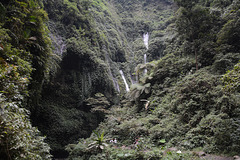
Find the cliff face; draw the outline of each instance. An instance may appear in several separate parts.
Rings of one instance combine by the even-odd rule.
[[[144,54],[146,54],[148,61],[159,58],[164,55],[164,41],[167,39],[164,31],[171,21],[173,7],[171,2],[163,1],[140,1],[136,2],[126,1],[118,1],[114,0],[110,1],[102,0],[86,1],[88,0],[76,1],[61,0],[57,2],[45,1],[44,4],[45,8],[49,15],[49,22],[50,36],[53,42],[54,50],[58,58],[54,59],[55,67],[50,69],[50,81],[44,84],[41,101],[32,111],[32,117],[34,125],[38,126],[41,131],[47,135],[47,139],[54,151],[63,150],[64,146],[75,141],[80,137],[88,137],[94,128],[104,119],[104,112],[91,112],[92,105],[88,106],[86,101],[89,97],[93,97],[97,93],[101,93],[106,97],[110,104],[115,104],[119,102],[119,98],[126,93],[125,86],[119,71],[122,69],[127,83],[130,85],[132,81],[137,79],[132,75],[135,75],[137,65],[143,63]],[[143,34],[149,33],[150,37],[149,44],[151,49],[147,50],[143,40]]]
[[[90,137],[86,139],[80,139],[77,144],[68,145],[67,149],[70,154],[70,158],[89,159],[192,159],[198,159],[195,154],[181,152],[175,153],[170,150],[164,150],[168,147],[177,147],[182,150],[200,149],[210,153],[218,153],[237,154],[239,150],[239,114],[239,73],[239,47],[240,41],[235,39],[240,36],[239,11],[240,6],[239,1],[197,1],[175,0],[179,8],[171,18],[160,24],[160,18],[155,20],[154,15],[166,15],[173,5],[167,6],[172,2],[162,1],[150,1],[146,3],[142,1],[110,1],[112,5],[117,7],[116,13],[120,18],[122,26],[118,31],[122,32],[130,49],[125,51],[126,62],[120,64],[125,74],[127,73],[134,77],[138,76],[138,83],[131,86],[130,91],[119,105],[111,107],[105,120]],[[143,35],[149,35],[148,47],[143,44]],[[143,57],[158,60],[144,64]],[[108,139],[117,139],[117,144],[107,142]],[[229,70],[235,65],[234,69],[223,76]],[[98,140],[101,133],[105,138]],[[100,145],[95,145],[95,149],[90,147],[95,143]],[[104,146],[105,141],[110,147]],[[133,68],[137,66],[135,74]],[[163,5],[165,10],[160,10]],[[236,40],[233,44],[231,40]]]
[[[106,113],[124,119],[112,124],[106,123],[102,126],[109,136],[115,136],[119,138],[122,144],[130,145],[131,141],[125,133],[132,133],[132,140],[143,134],[149,144],[160,145],[160,137],[168,141],[168,145],[178,145],[188,148],[200,147],[204,145],[213,150],[214,146],[222,149],[224,145],[235,144],[234,139],[237,135],[235,126],[230,127],[234,132],[234,136],[231,137],[229,132],[224,133],[216,131],[214,133],[230,137],[228,142],[219,140],[214,136],[209,135],[216,143],[208,143],[206,135],[202,134],[200,139],[195,130],[199,130],[203,133],[208,132],[199,128],[199,125],[204,125],[207,120],[219,121],[219,126],[238,123],[235,119],[238,114],[236,109],[239,103],[234,94],[228,94],[219,88],[223,88],[219,75],[223,74],[235,64],[239,59],[238,47],[239,41],[231,43],[232,39],[236,39],[238,31],[238,2],[234,1],[223,3],[215,1],[207,2],[199,1],[188,3],[180,0],[175,3],[169,0],[140,0],[136,1],[114,0],[70,0],[63,0],[57,2],[45,1],[45,8],[49,14],[49,23],[50,35],[53,42],[54,50],[58,58],[53,59],[55,63],[50,70],[50,80],[44,83],[42,98],[38,106],[32,110],[33,123],[47,136],[48,140],[56,154],[62,152],[64,146],[75,141],[79,138],[89,137],[91,133],[105,117]],[[110,106],[117,105],[124,108],[120,111],[127,115],[120,117],[114,112],[109,111]],[[143,129],[136,124],[135,131],[130,130],[125,126],[134,125],[133,120],[139,121],[143,120],[148,123],[143,125]],[[233,107],[231,112],[226,108],[230,103]],[[120,100],[127,97],[127,103]],[[111,116],[108,115],[108,120],[112,122]],[[131,108],[128,114],[125,108]],[[213,98],[216,94],[217,100]],[[206,106],[210,105],[210,109]]]
[[[78,144],[71,144],[67,146],[71,158],[90,159],[159,159],[164,156],[163,148],[167,146],[180,147],[184,149],[191,149],[200,148],[208,152],[238,153],[240,147],[239,142],[240,115],[239,86],[240,6],[239,0],[200,0],[174,0],[142,0],[131,1],[125,0],[38,0],[2,0],[0,4],[0,134],[0,157],[7,159],[50,159],[49,147],[39,135],[39,131],[31,125],[29,115],[33,124],[45,135],[54,155],[61,157],[68,156],[64,149],[67,144],[75,142],[80,138],[86,138],[80,140]],[[111,138],[121,149],[111,144],[103,150],[104,134],[106,138]],[[183,154],[180,158],[190,159],[188,155]],[[99,131],[94,135],[90,133],[95,129]],[[178,153],[173,156],[180,157]],[[96,135],[98,139],[94,141]]]

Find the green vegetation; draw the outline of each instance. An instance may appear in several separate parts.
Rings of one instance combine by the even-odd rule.
[[[113,83],[111,78],[109,75],[109,67],[105,60],[104,35],[98,32],[95,25],[94,17],[90,11],[94,4],[87,0],[77,1],[60,0],[56,2],[52,1],[44,1],[45,8],[49,15],[50,20],[48,24],[54,41],[54,37],[62,40],[62,44],[56,41],[55,46],[57,48],[60,44],[59,48],[64,47],[61,53],[56,53],[62,60],[57,61],[58,68],[55,71],[49,70],[55,74],[51,75],[49,81],[44,81],[42,89],[41,100],[36,107],[31,109],[31,115],[34,126],[35,124],[47,137],[47,141],[50,145],[52,149],[52,153],[57,156],[65,156],[68,154],[63,150],[67,144],[75,142],[80,137],[87,138],[103,119],[105,114],[103,110],[108,108],[110,103],[114,103],[115,99],[113,98],[116,94],[113,87]],[[102,103],[103,107],[94,107],[98,104],[98,101],[105,101]],[[54,52],[58,52],[55,48]]]
[[[0,25],[0,104],[1,107],[0,112],[0,155],[1,159],[51,159],[50,148],[44,141],[45,138],[41,136],[39,130],[31,125],[29,117],[29,111],[23,107],[23,103],[26,99],[26,95],[35,98],[39,97],[39,92],[35,92],[41,89],[41,82],[46,78],[48,61],[51,52],[50,41],[47,35],[47,29],[44,23],[47,19],[46,12],[42,9],[38,2],[32,1],[18,1],[12,0],[8,2],[5,1],[0,3],[1,10]],[[34,92],[37,95],[33,95]]]
[[[223,77],[224,78],[222,78],[225,84],[225,89],[229,91],[235,91],[239,92],[240,86],[239,82],[240,76],[240,63],[239,63],[235,65],[233,70],[227,72]]]
[[[233,155],[238,154],[240,147],[239,136],[239,128],[240,106],[238,85],[239,81],[238,64],[239,58],[239,29],[239,25],[237,21],[239,18],[239,2],[235,1],[230,2],[223,5],[217,1],[205,3],[205,1],[177,1],[179,8],[176,12],[176,16],[172,18],[167,28],[163,33],[154,31],[155,36],[164,37],[165,45],[163,52],[165,56],[153,64],[152,68],[145,77],[141,77],[140,83],[132,85],[131,90],[126,99],[122,100],[119,105],[111,108],[104,122],[100,124],[98,128],[99,132],[104,132],[107,138],[117,138],[118,144],[111,144],[102,153],[88,154],[88,157],[84,157],[82,152],[80,153],[77,147],[70,152],[70,158],[101,159],[162,159],[166,158],[179,159],[194,159],[195,154],[186,150],[202,150],[208,153],[226,154]],[[132,16],[137,19],[134,15],[135,9],[141,3],[127,3],[122,1],[121,5],[127,6],[125,10],[132,9]],[[174,147],[189,154],[180,154],[175,152],[166,155],[164,151]],[[137,39],[132,43],[137,46],[136,53],[143,55],[143,48],[139,44]],[[144,69],[147,65],[138,65],[137,70]],[[149,53],[154,53],[150,40]],[[131,20],[125,18],[125,22],[129,22],[133,23],[129,27],[134,24]],[[170,32],[175,29],[178,33]],[[153,43],[159,45],[159,41]],[[82,146],[83,152],[86,146]],[[84,140],[88,142],[90,138]],[[139,9],[136,13],[140,14]]]
[[[94,131],[93,130],[94,134],[98,137],[95,139],[94,138],[94,142],[90,143],[88,146],[88,150],[97,150],[97,152],[102,152],[103,149],[108,146],[105,141],[104,138],[104,132],[100,135],[98,132]]]
[[[147,32],[149,27],[145,29],[149,22],[143,14],[138,18],[139,13],[137,10],[141,9],[141,5],[136,5],[136,11],[134,17],[130,18],[127,22],[135,24],[127,28],[128,25],[124,19],[129,10],[124,8],[126,4],[122,4],[122,6],[118,6],[119,2],[115,1],[96,0],[92,1],[84,0],[76,0],[72,1],[68,0],[61,0],[56,2],[50,1],[44,1],[44,5],[50,20],[49,25],[50,31],[56,38],[60,37],[66,45],[65,49],[61,57],[63,59],[52,66],[54,70],[50,70],[51,75],[49,81],[44,81],[41,99],[37,106],[31,109],[31,115],[33,123],[47,136],[47,141],[51,146],[54,155],[60,155],[66,145],[70,143],[74,143],[79,137],[84,138],[88,137],[103,119],[110,106],[119,102],[120,96],[117,95],[116,83],[119,85],[121,97],[125,92],[125,87],[119,73],[119,69],[123,70],[129,84],[130,80],[129,75],[134,74],[137,64],[142,63],[144,46],[142,39],[143,29]],[[160,19],[165,22],[168,17],[172,12],[169,8]],[[146,13],[151,13],[151,17],[159,18],[149,10],[150,6],[146,6]],[[151,30],[158,30],[158,23]],[[160,55],[155,47],[156,56]],[[162,21],[163,29],[167,27]],[[96,96],[96,92],[104,96]],[[155,11],[160,13],[164,8],[163,6],[160,11]],[[124,14],[120,13],[123,8]],[[134,51],[139,54],[133,55]],[[151,4],[151,7],[157,7]],[[56,64],[59,68],[54,67]],[[115,78],[116,82],[112,82]]]
[[[240,55],[239,51],[240,41],[240,2],[236,0],[142,0],[131,1],[121,0],[60,0],[56,1],[48,0],[5,0],[0,3],[0,143],[0,157],[4,159],[50,159],[50,147],[55,158],[84,159],[117,159],[141,160],[148,159],[200,159],[203,155],[199,153],[203,151],[209,154],[226,154],[230,156],[239,154],[240,146],[240,114],[239,85],[240,81],[239,64]],[[128,84],[132,84],[129,92],[127,92],[119,70],[122,70]],[[149,33],[148,47],[144,46],[143,37],[145,33]],[[148,63],[143,62],[145,54]],[[46,135],[46,143],[41,134]]]

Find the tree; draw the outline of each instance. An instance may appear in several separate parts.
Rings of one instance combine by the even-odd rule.
[[[218,42],[219,46],[225,45],[232,46],[227,50],[233,52],[238,53],[240,49],[240,22],[239,20],[240,16],[239,12],[240,13],[239,9],[233,8],[232,9],[228,15],[230,15],[225,17],[226,21],[226,22],[223,26],[218,34],[217,39],[217,44]],[[238,4],[238,6],[240,9],[240,4]]]
[[[31,0],[25,0],[19,1],[15,0],[5,1],[0,1],[0,80],[0,143],[0,159],[51,159],[50,150],[49,145],[44,142],[44,137],[40,136],[40,133],[38,129],[32,126],[29,117],[29,111],[21,107],[22,105],[23,99],[28,95],[27,88],[29,84],[29,80],[34,79],[32,75],[33,67],[38,70],[35,63],[41,64],[40,71],[46,72],[46,66],[50,51],[50,42],[48,38],[46,26],[44,22],[47,18],[46,12],[41,7],[37,1]],[[43,80],[35,78],[38,80]]]
[[[239,93],[240,89],[240,61],[239,63],[235,65],[233,70],[229,71],[224,75],[222,79],[225,85],[225,89],[228,91],[238,91]]]
[[[195,55],[196,66],[196,70],[198,70],[198,53],[199,47],[201,43],[201,39],[206,38],[211,30],[212,25],[212,18],[210,14],[209,9],[205,7],[203,7],[197,4],[198,0],[190,1],[180,0],[176,0],[177,3],[180,7],[178,11],[177,12],[176,19],[176,23],[178,31],[178,33],[182,36],[184,40],[188,42],[189,43],[184,43],[190,45],[190,51],[188,52],[193,52]]]
[[[190,9],[197,4],[199,0],[174,0],[177,4],[178,6],[183,7],[187,9]]]

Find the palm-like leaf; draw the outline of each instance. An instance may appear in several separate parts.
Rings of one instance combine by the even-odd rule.
[[[103,142],[105,141],[104,138],[104,132],[101,133],[101,136],[97,131],[93,131],[93,133],[97,136],[92,143],[89,144],[87,149],[90,150],[94,149],[94,148],[102,150],[105,149],[103,148],[109,146],[105,143]]]

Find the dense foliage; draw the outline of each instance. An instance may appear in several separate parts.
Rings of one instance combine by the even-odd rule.
[[[130,10],[129,5],[118,1],[114,1],[96,0],[92,1],[84,0],[60,0],[58,1],[43,1],[45,8],[48,13],[50,20],[48,24],[52,41],[55,48],[54,51],[62,60],[58,61],[59,68],[55,67],[49,73],[54,73],[50,80],[44,82],[43,90],[40,103],[31,110],[33,122],[44,134],[48,135],[47,140],[53,150],[53,154],[60,156],[66,144],[75,142],[80,137],[87,138],[103,119],[107,109],[113,104],[118,103],[120,98],[119,91],[122,96],[126,91],[119,70],[123,70],[127,83],[131,82],[130,75],[134,74],[135,68],[143,59],[143,55],[146,51],[142,39],[143,32],[154,31],[153,38],[155,55],[151,56],[149,53],[149,58],[158,57],[162,56],[162,51],[156,50],[163,46],[164,38],[159,39],[156,35],[166,28],[167,24],[165,23],[173,12],[170,6],[171,2],[161,1],[160,3],[169,7],[162,15],[160,12],[164,10],[164,6],[157,8],[158,1],[150,5],[143,1],[139,1],[140,5],[130,2],[135,5],[133,17],[128,16]],[[161,19],[160,23],[152,22],[149,25],[149,18],[144,15],[147,14],[155,19]],[[96,96],[96,93],[104,94],[103,98]],[[102,107],[101,99],[105,99],[104,107]],[[96,101],[96,104],[91,104],[91,101]],[[143,11],[141,5],[145,7]],[[139,14],[142,10],[144,13]],[[154,6],[154,10],[150,9]],[[162,28],[158,28],[160,24]],[[101,106],[95,107],[97,105]]]
[[[37,128],[33,127],[30,122],[29,115],[29,111],[23,108],[24,99],[29,95],[32,97],[40,97],[37,91],[41,89],[41,81],[45,79],[46,67],[51,50],[50,45],[50,41],[47,35],[47,29],[44,23],[47,19],[46,12],[42,8],[39,2],[31,0],[32,1],[19,1],[11,0],[9,1],[2,1],[0,4],[1,11],[0,28],[0,103],[1,107],[0,112],[0,155],[1,159],[51,159],[50,148],[44,141],[45,138],[41,136]],[[34,93],[38,94],[35,96],[32,94]],[[30,86],[28,85],[31,80]]]
[[[90,104],[86,101],[91,97],[97,99],[102,97],[95,97],[96,93],[103,93],[107,103],[113,103],[116,101],[114,97],[116,94],[113,87],[113,83],[109,73],[110,72],[109,64],[105,63],[105,54],[106,52],[103,43],[104,36],[96,30],[95,22],[90,10],[94,4],[86,0],[77,1],[60,0],[58,1],[44,1],[44,5],[49,17],[49,21],[48,25],[50,32],[50,36],[53,42],[54,46],[53,52],[57,54],[59,58],[56,66],[50,70],[51,75],[49,81],[44,81],[43,86],[43,90],[41,96],[41,100],[39,104],[31,110],[32,116],[33,124],[39,127],[42,132],[47,135],[47,141],[50,145],[53,151],[52,153],[57,156],[67,156],[64,152],[64,146],[75,141],[80,137],[87,137],[91,134],[92,130],[96,128],[99,122],[103,120],[105,114],[93,111],[94,107],[94,104]]]
[[[179,7],[173,19],[175,22],[168,26],[165,34],[171,31],[176,30],[165,42],[166,46],[163,52],[165,56],[161,59],[154,63],[154,68],[148,74],[141,78],[140,83],[132,85],[131,90],[126,99],[122,100],[120,105],[111,108],[110,112],[104,122],[99,125],[98,129],[99,133],[104,132],[106,139],[118,139],[117,144],[113,144],[109,141],[110,147],[98,153],[87,150],[87,145],[91,143],[94,135],[87,139],[81,139],[77,145],[70,145],[66,148],[70,153],[70,159],[155,159],[164,158],[171,147],[176,147],[180,150],[202,150],[208,153],[228,154],[232,155],[239,154],[240,147],[239,136],[240,121],[239,80],[239,61],[240,57],[239,48],[240,42],[239,35],[239,1],[186,1],[176,0],[176,3]],[[188,155],[182,154],[178,154],[177,151],[171,151],[171,158],[176,159],[186,158],[191,159],[196,154],[190,151]],[[132,10],[136,4],[130,2],[127,4]],[[148,52],[153,54],[150,43]],[[120,2],[126,5],[125,1]]]
[[[223,80],[225,84],[225,89],[229,91],[235,91],[239,92],[240,86],[239,82],[240,76],[240,63],[237,63],[234,67],[234,69],[229,71],[223,76]]]
[[[191,150],[202,150],[208,153],[238,154],[240,149],[240,107],[239,94],[240,24],[240,0],[138,0],[134,1],[118,0],[3,0],[0,4],[0,140],[0,157],[6,159],[50,159],[49,148],[37,128],[33,127],[29,119],[47,136],[46,140],[50,145],[56,158],[64,158],[69,154],[69,159],[192,159],[198,159],[201,155]],[[127,85],[132,84],[130,91],[125,89]]]

